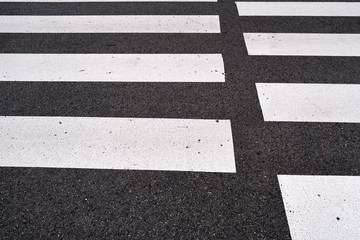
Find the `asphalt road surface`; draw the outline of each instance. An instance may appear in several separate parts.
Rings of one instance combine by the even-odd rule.
[[[341,10],[345,16],[240,16],[234,1],[220,0],[216,2],[7,2],[0,1],[0,103],[0,214],[0,239],[360,239],[360,179],[360,103],[359,99],[360,63],[360,11],[358,5],[349,7],[348,11],[355,10],[355,16],[346,16],[346,10]],[[66,71],[74,64],[63,59],[48,65],[49,60],[37,62],[22,59],[12,62],[6,58],[10,54],[88,54],[142,54],[189,54],[189,57],[204,54],[221,54],[225,72],[215,72],[217,64],[208,66],[194,60],[195,71],[187,73],[183,65],[162,59],[159,64],[161,76],[145,64],[143,69],[133,61],[134,70],[122,75],[123,81],[108,80],[103,72],[96,80],[87,81]],[[48,123],[54,117],[62,117],[66,123],[72,119],[140,119],[160,119],[159,123],[138,123],[142,130],[127,130],[126,139],[141,143],[125,158],[130,164],[114,168],[110,159],[100,156],[101,141],[95,142],[98,151],[87,152],[83,149],[78,158],[66,154],[72,146],[93,138],[92,129],[82,132],[82,125],[70,129],[68,142],[52,139],[44,148],[34,143],[43,141],[41,131],[48,133],[59,128]],[[41,25],[45,32],[30,31],[35,22],[15,22],[21,17],[16,15],[28,16],[81,15],[187,15],[215,15],[215,21],[210,24],[185,19],[186,25],[175,22],[169,29],[158,29],[157,21],[145,34],[141,24],[148,24],[147,20],[136,25],[139,30],[132,31],[134,18],[119,32],[100,32],[112,22],[106,21],[92,32],[61,32],[60,27]],[[168,119],[170,125],[178,118],[200,127],[197,133],[185,133],[197,139],[200,133],[209,139],[202,144],[205,156],[198,152],[190,156],[182,144],[187,138],[167,130],[161,119]],[[290,53],[273,53],[283,39],[276,33],[317,33],[308,40],[289,39]],[[71,80],[65,81],[46,79],[51,75],[50,66],[60,69]],[[229,130],[226,125],[228,119],[231,124],[231,146],[214,147]],[[322,43],[318,34],[351,34],[356,38],[325,39]],[[255,39],[263,33],[273,33],[263,38],[264,42],[274,40],[268,48],[259,49],[264,43]],[[156,165],[160,155],[179,165]],[[209,168],[193,163],[202,160],[215,160]],[[35,146],[36,150],[25,152],[15,149],[20,146]],[[101,72],[103,66],[99,60],[89,67]],[[92,157],[101,167],[94,167],[82,156]],[[246,42],[243,33],[259,33]],[[133,158],[147,166],[136,169]],[[278,97],[277,102],[267,105],[267,93],[271,99]],[[64,160],[64,165],[57,167],[55,158]],[[173,138],[177,137],[178,142],[163,148]],[[204,71],[207,77],[192,73],[196,71]],[[257,43],[254,52],[250,52],[251,43]],[[115,152],[120,159],[125,153],[120,150]],[[14,16],[12,25],[4,17]],[[168,73],[177,70],[178,79]],[[126,129],[127,123],[121,123],[117,127]],[[313,39],[318,41],[312,49],[310,45]],[[42,150],[51,156],[43,159]],[[33,130],[33,121],[41,123]],[[306,83],[309,88],[295,88]],[[76,18],[68,27],[76,26]],[[152,148],[146,148],[148,142],[152,142]],[[14,143],[10,132],[16,134]],[[102,168],[102,161],[110,164]],[[309,47],[307,54],[301,49]],[[217,127],[224,123],[225,129]],[[293,94],[286,94],[292,88]],[[202,128],[204,122],[210,123]],[[76,134],[70,134],[76,128]]]

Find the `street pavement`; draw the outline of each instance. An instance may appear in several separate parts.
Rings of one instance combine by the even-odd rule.
[[[76,25],[76,19],[66,28],[49,25],[46,32],[31,32],[32,21],[6,25],[0,22],[0,130],[0,211],[0,239],[360,239],[359,181],[360,159],[360,104],[359,97],[360,65],[359,42],[360,27],[359,16],[244,16],[240,16],[234,0],[212,2],[0,2],[0,17],[22,15],[52,16],[57,15],[150,15],[219,16],[219,30],[216,21],[210,25],[188,20],[190,27],[175,23],[164,30],[156,20],[148,32],[137,24],[138,31],[132,30],[133,19],[119,32],[102,32],[93,25],[87,26],[95,32],[63,31]],[[112,79],[105,74],[117,70],[117,66],[103,72],[100,59],[85,65],[98,74],[96,79],[66,70],[77,65],[70,59],[49,64],[49,60],[8,60],[9,54],[86,54],[109,54],[120,58],[125,54],[172,54],[179,57],[222,54],[224,74],[218,61],[190,63],[201,73],[187,72],[183,64],[161,59],[153,66],[130,60],[124,60],[133,71],[120,72]],[[317,55],[301,52],[308,44],[299,47],[305,40],[291,40],[289,51],[299,49],[297,53],[274,54],[274,42],[260,51],[248,52],[252,39],[245,42],[244,33],[274,33],[264,40],[279,39],[277,33],[314,33]],[[102,149],[119,142],[121,146],[135,144],[131,151],[120,148],[102,156]],[[110,140],[94,133],[94,125],[118,134]],[[345,38],[321,41],[319,34],[346,34]],[[69,135],[56,138],[51,133],[65,130]],[[174,131],[175,121],[186,130]],[[85,150],[88,140],[96,150]],[[277,101],[268,103],[267,94]],[[347,39],[348,34],[355,36],[353,41]],[[199,135],[208,140],[201,142]],[[179,70],[174,76],[168,73]],[[114,119],[114,124],[105,120]]]

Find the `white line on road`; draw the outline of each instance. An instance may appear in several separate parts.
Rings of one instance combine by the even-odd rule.
[[[95,15],[45,16],[19,16],[0,16],[0,32],[3,33],[220,33],[220,28],[219,17],[216,15],[131,15],[116,16],[112,15],[100,16]]]
[[[348,16],[355,17],[360,16],[360,2],[236,2],[237,7],[239,16],[335,16]]]
[[[297,56],[360,56],[360,34],[327,34],[279,33],[244,33],[244,37],[247,50],[249,55],[274,55]]]
[[[360,123],[360,84],[293,84],[271,83],[256,83],[257,91],[263,115],[265,121],[307,122],[333,122],[356,123]]]
[[[0,0],[0,2],[217,2],[217,0]]]
[[[232,173],[236,172],[230,120],[154,119],[124,118],[59,117],[7,117],[1,116],[0,121],[0,167],[36,167],[69,168],[114,169],[154,170],[214,172],[227,172]]]
[[[279,175],[278,177],[291,235],[292,240],[324,240],[328,239],[337,240],[355,240],[359,239],[360,233],[360,177],[356,176],[305,176]]]
[[[221,54],[0,54],[0,81],[106,81],[129,82],[225,82],[223,58]]]

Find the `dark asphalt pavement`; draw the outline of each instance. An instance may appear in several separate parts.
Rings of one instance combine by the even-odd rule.
[[[278,174],[335,175],[360,175],[360,124],[264,122],[255,87],[255,82],[308,83],[360,83],[360,57],[290,57],[248,56],[242,33],[249,32],[360,33],[360,18],[332,17],[238,17],[235,2],[221,0],[217,3],[0,3],[0,15],[122,15],[147,14],[165,15],[220,14],[222,34],[0,34],[0,53],[222,53],[225,61],[226,83],[81,83],[37,82],[0,82],[0,115],[13,116],[73,116],[163,118],[231,119],[237,174],[147,171],[57,169],[29,168],[0,168],[0,239],[291,239],[277,178]]]

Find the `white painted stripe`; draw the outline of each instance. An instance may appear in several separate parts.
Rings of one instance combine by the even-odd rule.
[[[110,15],[104,16],[84,15],[78,16],[73,15],[69,16],[0,16],[0,32],[3,33],[220,33],[220,28],[219,17],[215,15],[132,15],[114,16]]]
[[[280,175],[278,177],[290,230],[292,240],[345,240],[359,240],[360,232],[360,177],[356,176],[302,176]]]
[[[360,16],[360,2],[236,2],[237,7],[239,16],[349,16],[353,17]]]
[[[106,81],[129,82],[224,82],[224,66],[221,54],[0,54],[0,81]]]
[[[281,33],[244,33],[245,42],[249,55],[277,55],[300,56],[360,56],[360,34],[315,34]]]
[[[256,83],[257,91],[265,121],[278,121],[301,122],[333,122],[356,123],[360,123],[360,84],[292,84],[270,83]]]
[[[217,0],[0,0],[0,2],[217,2]]]
[[[236,172],[230,120],[154,119],[124,118],[59,117],[2,117],[0,119],[0,166],[7,167],[36,167],[69,168],[114,169],[155,170],[213,172]]]

